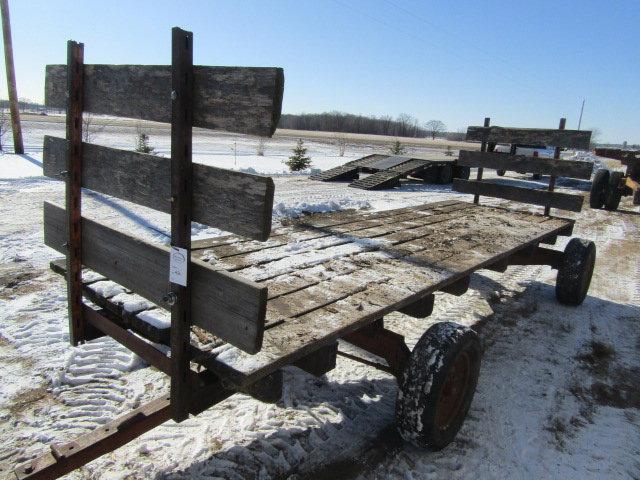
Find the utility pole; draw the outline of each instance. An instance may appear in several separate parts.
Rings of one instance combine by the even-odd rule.
[[[580,130],[583,113],[585,103],[585,99],[583,99],[580,112],[578,125],[577,130]]]
[[[16,154],[23,154],[24,150],[20,120],[15,74],[11,33],[8,0],[0,0],[4,46],[7,83],[10,106],[11,119],[14,145],[14,150]]]

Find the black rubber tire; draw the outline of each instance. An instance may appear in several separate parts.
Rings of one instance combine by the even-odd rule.
[[[507,170],[500,169],[496,171],[497,175],[501,177],[505,175],[506,171]]]
[[[599,209],[603,207],[605,200],[605,195],[609,180],[610,172],[606,169],[599,169],[596,173],[593,179],[590,194],[590,208]]]
[[[403,439],[419,447],[439,451],[451,442],[459,430],[466,416],[474,395],[480,370],[481,356],[481,347],[478,335],[470,328],[451,322],[442,322],[434,325],[423,334],[413,350],[401,379],[396,401],[396,428]],[[452,394],[455,401],[438,406],[440,399],[449,399],[448,394]],[[450,372],[464,373],[456,377],[448,378]],[[453,378],[460,381],[457,390]]]
[[[451,165],[447,164],[445,165],[441,165],[438,169],[438,184],[448,184],[452,182],[453,178],[453,169]]]
[[[466,166],[456,166],[455,169],[455,178],[463,179],[464,180],[468,180],[470,176],[470,167]]]
[[[622,192],[620,188],[620,182],[624,176],[624,172],[614,171],[615,172],[610,172],[609,179],[605,193],[604,198],[604,207],[606,210],[615,211],[618,207],[620,203],[622,195]]]
[[[576,306],[581,304],[586,297],[592,278],[596,257],[596,247],[594,242],[579,238],[572,238],[566,247],[562,259],[559,266],[556,282],[556,298],[561,304]]]
[[[542,175],[537,173],[535,173],[532,175],[532,179],[535,180],[540,180],[542,177]]]

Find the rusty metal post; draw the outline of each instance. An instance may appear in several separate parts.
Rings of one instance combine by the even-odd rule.
[[[6,71],[9,100],[14,146],[14,150],[16,154],[23,154],[24,150],[19,111],[14,62],[13,53],[8,0],[0,0],[3,33],[4,47]]]
[[[483,141],[481,143],[481,147],[480,152],[486,152],[488,143],[487,142],[488,134],[485,134]],[[477,181],[481,181],[483,176],[483,167],[478,167],[477,176]],[[490,117],[485,117],[484,122],[484,128],[488,128],[490,124]],[[479,204],[479,199],[480,195],[475,193],[473,203],[475,204]]]
[[[550,175],[549,181],[548,192],[554,192],[557,177],[554,175]],[[554,154],[554,159],[560,159],[561,148],[559,147],[555,147]],[[559,124],[559,129],[564,131],[566,124],[566,118],[561,118]],[[550,207],[546,206],[544,211],[544,215],[547,216],[550,214]]]
[[[66,118],[66,135],[69,146],[67,161],[66,196],[66,211],[68,218],[67,263],[67,288],[70,335],[70,341],[73,346],[85,340],[85,326],[82,310],[82,281],[81,277],[82,263],[81,189],[82,181],[82,140],[83,84],[84,71],[83,56],[83,44],[69,40],[67,47],[67,86],[68,94]]]
[[[171,336],[170,340],[172,364],[171,379],[171,406],[172,418],[177,422],[187,419],[189,411],[190,389],[188,383],[188,373],[190,366],[189,350],[191,317],[190,263],[191,237],[192,169],[193,64],[193,34],[176,27],[172,31],[172,90],[171,94],[172,108],[171,141],[171,193],[172,197],[171,214],[172,274],[174,269],[174,253],[183,263],[182,279],[172,279],[171,286],[174,303],[171,310]]]

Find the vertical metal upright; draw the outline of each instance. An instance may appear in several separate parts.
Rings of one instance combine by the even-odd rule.
[[[84,72],[84,49],[82,44],[70,40],[67,45],[67,88],[68,94],[66,116],[66,137],[69,145],[67,160],[66,183],[66,209],[68,224],[67,251],[67,288],[70,335],[70,341],[73,346],[85,340],[86,330],[82,310],[82,231],[81,208],[82,164],[82,131]]]
[[[550,175],[548,190],[550,192],[554,191],[557,178],[555,175]],[[554,154],[554,159],[560,159],[561,148],[559,147],[555,147]],[[564,130],[566,125],[566,118],[561,118],[559,124],[559,130]],[[544,215],[550,215],[550,207],[545,205]]]
[[[488,143],[487,140],[488,136],[488,132],[486,132],[481,143],[481,147],[480,152],[486,152]],[[478,167],[477,176],[477,181],[482,180],[483,174],[483,167]],[[488,128],[490,124],[490,117],[485,117],[484,122],[484,128]],[[475,204],[479,204],[479,199],[480,195],[475,193],[473,203]]]
[[[190,259],[191,241],[192,175],[192,127],[193,105],[193,34],[174,26],[172,30],[172,85],[171,100],[172,104],[171,133],[171,245],[185,250],[186,280],[183,285],[176,283],[171,283],[173,302],[171,313],[171,336],[170,341],[172,362],[171,381],[171,407],[172,417],[176,422],[188,418],[190,393],[187,374],[190,368],[189,347],[191,319]]]

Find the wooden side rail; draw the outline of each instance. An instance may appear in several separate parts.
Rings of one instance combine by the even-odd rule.
[[[270,236],[274,187],[272,178],[193,163],[193,192],[192,219],[197,222],[262,241]],[[171,212],[170,159],[153,155],[82,143],[82,187],[167,213]],[[68,152],[68,140],[45,135],[43,158],[43,173],[48,177],[62,179],[61,173],[65,171]]]
[[[261,347],[266,313],[267,289],[234,274],[219,270],[204,262],[195,259],[191,261],[192,273],[192,317],[193,323],[249,353],[256,353]],[[82,218],[83,264],[159,305],[167,305],[169,258],[169,249],[164,246],[154,245],[115,230],[93,220]],[[66,253],[66,217],[64,209],[45,201],[44,210],[44,230],[45,244],[64,254]]]
[[[282,68],[194,66],[193,111],[193,126],[241,133],[270,136],[274,133],[280,117],[284,85],[284,76]],[[171,122],[172,67],[151,65],[84,65],[84,111],[95,113],[162,122]],[[67,65],[46,65],[45,104],[53,108],[65,108],[67,104]]]
[[[453,184],[453,189],[458,192],[479,195],[494,197],[552,208],[556,208],[576,212],[580,212],[584,201],[582,196],[558,192],[553,192],[493,183],[486,181],[471,181],[459,179],[454,179]]]
[[[468,127],[466,141],[480,141],[492,143],[502,143],[526,145],[545,145],[557,147],[588,150],[590,145],[591,135],[590,131],[555,129],[513,128],[494,126],[489,127],[473,126]]]
[[[513,171],[521,173],[535,173],[590,180],[594,164],[590,162],[582,161],[564,160],[522,155],[510,155],[505,153],[472,151],[461,150],[459,156],[458,165],[472,167],[481,167],[499,170]]]

